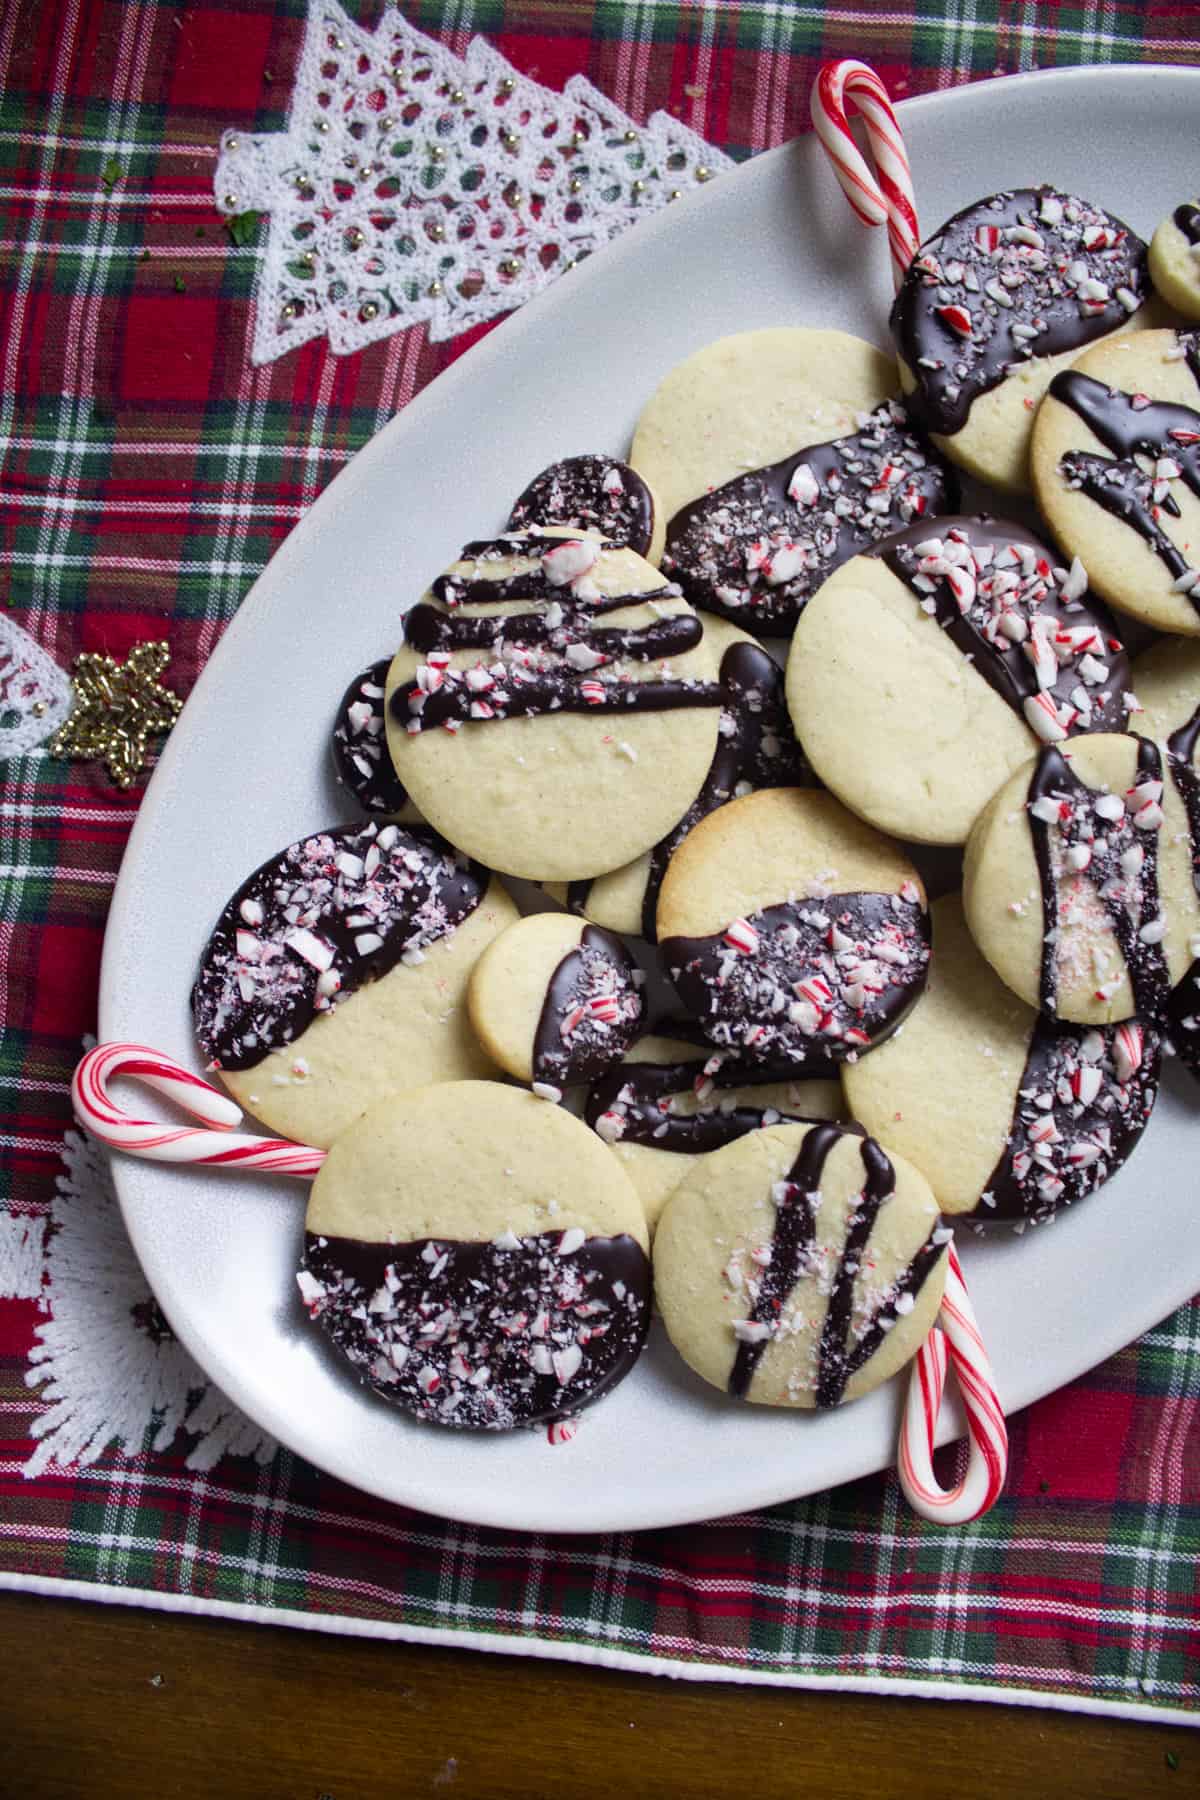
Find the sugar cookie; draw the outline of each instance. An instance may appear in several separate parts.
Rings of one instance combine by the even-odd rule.
[[[782,1068],[825,1067],[866,1050],[892,1032],[921,992],[929,959],[929,928],[923,886],[908,859],[824,792],[776,788],[732,802],[700,823],[673,857],[662,888],[658,916],[660,955],[686,1011],[718,1048],[732,1049],[752,1061]]]
[[[1083,567],[1059,568],[1056,556],[1024,528],[1006,521],[959,517],[931,521],[896,535],[836,571],[805,609],[790,650],[787,683],[793,721],[822,779],[847,805],[881,829],[923,843],[961,844],[995,789],[1044,741],[1082,731],[1125,729],[1129,665],[1108,609],[1087,592]]]
[[[584,1114],[586,1122],[609,1145],[636,1189],[652,1232],[671,1192],[702,1157],[753,1130],[779,1123],[784,1118],[808,1121],[839,1117],[843,1111],[842,1089],[836,1078],[800,1079],[712,1051],[712,1047],[668,1036],[648,1035],[636,1041],[623,1062],[590,1087]]]
[[[940,1225],[935,1201],[924,1178],[899,1157],[889,1157],[873,1139],[834,1124],[783,1124],[749,1134],[707,1158],[676,1188],[661,1217],[655,1244],[655,1291],[664,1322],[675,1348],[702,1378],[737,1397],[768,1405],[824,1409],[859,1397],[901,1368],[915,1353],[934,1321],[942,1294],[949,1231]]]
[[[914,433],[899,402],[888,400],[858,419],[858,429],[848,436],[794,450],[769,467],[743,473],[683,507],[670,521],[662,566],[693,604],[769,636],[790,634],[809,599],[829,574],[852,556],[918,517],[951,511],[958,487],[927,440]]]
[[[896,295],[891,321],[908,406],[944,453],[981,480],[1009,492],[1028,492],[1030,430],[1035,410],[1052,377],[1096,339],[1126,326],[1150,294],[1145,245],[1121,220],[1079,198],[1045,185],[993,195],[957,213],[920,247]]]
[[[563,914],[546,912],[519,919],[487,946],[472,972],[467,995],[471,1023],[490,1058],[519,1080],[533,1083],[546,1097],[561,1097],[561,1089],[595,1079],[618,1061],[641,1027],[643,975],[616,936]]]
[[[493,1071],[468,1026],[464,991],[473,965],[486,944],[517,916],[515,906],[486,870],[462,857],[427,828],[372,823],[313,834],[259,867],[229,900],[204,951],[191,1002],[199,1045],[236,1099],[276,1132],[323,1147],[377,1100],[420,1081],[450,1081]]]
[[[936,949],[923,999],[903,1028],[871,1055],[843,1068],[843,1082],[851,1115],[888,1148],[920,1166],[943,1214],[1015,1221],[1040,1221],[1089,1194],[1116,1172],[1135,1147],[1152,1111],[1159,1079],[1160,1033],[1140,1020],[1101,1029],[1049,1023],[1001,983],[969,937],[959,895],[934,901],[931,910]]]
[[[1046,749],[1005,784],[982,814],[968,842],[964,870],[964,908],[974,940],[1003,981],[1028,1003],[1051,1017],[1092,1025],[1161,1017],[1169,991],[1187,972],[1189,942],[1200,920],[1191,874],[1187,816],[1174,782],[1164,780],[1164,750],[1147,738],[1098,734]]]
[[[524,531],[536,526],[567,526],[575,530],[595,530],[616,547],[627,547],[656,566],[661,560],[666,524],[651,488],[631,466],[611,457],[589,454],[564,459],[543,470],[528,484],[510,510],[506,531]]]
[[[600,536],[555,530],[473,543],[405,619],[407,643],[395,656],[388,675],[387,736],[398,774],[422,813],[454,843],[507,874],[552,881],[584,878],[621,866],[656,843],[685,811],[702,784],[715,748],[720,710],[715,658],[704,645],[700,618],[648,563],[628,549],[609,549]]]
[[[1200,320],[1200,200],[1194,199],[1177,207],[1156,229],[1149,248],[1149,271],[1155,287],[1167,302],[1186,318]]]
[[[839,331],[798,328],[774,328],[734,334],[702,347],[667,374],[640,414],[628,460],[656,492],[668,526],[682,507],[750,470],[763,469],[811,445],[829,443],[855,432],[861,419],[898,393],[897,373],[892,359],[865,341]]]
[[[719,658],[718,673],[722,704],[717,748],[700,792],[674,827],[650,851],[623,868],[592,880],[571,883],[559,896],[573,910],[609,929],[655,941],[657,901],[666,867],[684,837],[703,818],[731,799],[767,787],[813,785],[816,779],[792,727],[785,698],[783,669],[755,640],[724,621],[705,616],[705,641]]]
[[[1084,557],[1097,591],[1118,608],[1164,630],[1200,636],[1200,332],[1147,331],[1101,344],[1052,381],[1034,430],[1032,462],[1036,498],[1050,528],[1066,552]]]
[[[651,1286],[645,1223],[630,1183],[593,1134],[567,1113],[518,1090],[487,1082],[456,1082],[404,1092],[379,1105],[339,1137],[313,1183],[308,1207],[300,1291],[309,1311],[364,1383],[420,1419],[443,1425],[496,1431],[563,1417],[600,1398],[632,1369],[648,1331]]]
[[[1200,889],[1200,641],[1183,639],[1163,639],[1137,659],[1134,670],[1136,688],[1145,712],[1138,719],[1139,726],[1163,745],[1166,753],[1167,784],[1182,804],[1186,821],[1186,836],[1182,847],[1174,839],[1167,854],[1187,856],[1194,890]],[[1166,1010],[1166,1021],[1172,1044],[1185,1067],[1200,1080],[1200,901],[1187,944],[1188,967],[1174,987]]]

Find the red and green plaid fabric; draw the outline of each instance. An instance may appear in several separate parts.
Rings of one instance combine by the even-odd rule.
[[[1011,1481],[998,1507],[977,1525],[947,1532],[919,1524],[883,1476],[785,1507],[698,1527],[606,1538],[546,1539],[464,1528],[367,1499],[283,1452],[265,1465],[232,1454],[206,1475],[184,1466],[191,1440],[119,1454],[25,1478],[33,1425],[52,1402],[26,1379],[40,1311],[29,1298],[0,1301],[0,1583],[250,1611],[252,1615],[721,1674],[824,1683],[926,1684],[941,1693],[1030,1691],[1061,1704],[1144,1705],[1180,1716],[1200,1699],[1200,1307],[1184,1308],[1136,1346],[1013,1421]],[[172,645],[171,683],[184,695],[257,573],[333,473],[466,344],[431,347],[419,329],[339,361],[319,341],[260,370],[248,364],[248,314],[258,249],[234,243],[211,205],[215,146],[223,128],[281,129],[305,16],[301,0],[9,0],[0,10],[0,137],[4,321],[0,345],[0,600],[58,661],[159,636]],[[1196,6],[925,3],[887,8],[762,4],[560,7],[531,0],[430,0],[401,9],[458,53],[481,32],[521,71],[553,87],[582,72],[637,119],[666,107],[739,157],[807,129],[807,89],[822,59],[854,53],[875,63],[897,97],[1018,69],[1086,62],[1200,62]],[[68,1074],[95,1019],[96,978],[107,902],[141,788],[119,794],[96,765],[62,764],[39,750],[5,766],[0,867],[0,1075],[5,1105],[2,1210],[35,1223],[47,1215],[69,1117]],[[383,8],[361,2],[348,10],[369,26]]]

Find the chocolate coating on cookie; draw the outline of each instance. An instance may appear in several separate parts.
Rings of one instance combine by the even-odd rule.
[[[1039,1222],[1092,1193],[1119,1169],[1136,1145],[1153,1109],[1158,1087],[1162,1038],[1158,1028],[1135,1019],[1119,1025],[1091,1029],[1039,1019],[1033,1030],[1012,1123],[1003,1152],[981,1196],[978,1217]]]
[[[272,1050],[292,1043],[314,1018],[403,960],[422,961],[424,947],[453,931],[482,902],[489,880],[488,871],[463,857],[430,829],[371,824],[333,829],[296,842],[251,875],[226,905],[203,953],[192,995],[193,1020],[200,1047],[216,1068],[245,1069],[259,1064]]]
[[[605,1142],[635,1144],[676,1154],[704,1155],[753,1131],[786,1120],[810,1122],[801,1105],[786,1114],[777,1107],[757,1107],[722,1099],[722,1090],[803,1081],[791,1068],[776,1069],[715,1052],[706,1062],[630,1062],[608,1072],[590,1087],[584,1113],[585,1121]],[[672,1099],[683,1094],[695,1095],[703,1103],[694,1111],[674,1110]],[[813,1068],[814,1078],[828,1074]]]
[[[895,1191],[895,1170],[879,1143],[856,1132],[861,1138],[864,1186],[849,1222],[840,1255],[831,1271],[828,1302],[819,1342],[814,1400],[817,1408],[829,1408],[842,1402],[849,1379],[873,1357],[900,1311],[911,1311],[916,1297],[946,1249],[950,1234],[936,1228],[894,1283],[884,1304],[861,1332],[851,1332],[855,1286],[879,1212]],[[780,1327],[786,1302],[803,1275],[810,1273],[816,1248],[816,1226],[824,1164],[834,1146],[847,1134],[847,1127],[821,1122],[810,1128],[788,1173],[775,1190],[775,1224],[767,1257],[747,1285],[751,1303],[747,1319],[741,1321],[737,1348],[728,1386],[731,1394],[745,1399],[765,1350]]]
[[[611,457],[586,454],[557,461],[534,478],[513,505],[507,523],[508,530],[525,530],[542,525],[563,525],[601,531],[609,542],[647,557],[654,537],[655,509],[653,494],[641,476],[628,465]]]
[[[957,213],[924,243],[906,273],[893,305],[891,324],[898,352],[917,384],[908,402],[915,418],[929,430],[951,436],[965,425],[973,400],[998,385],[1013,364],[1079,349],[1120,326],[1150,295],[1145,243],[1118,218],[1079,198],[1045,185],[996,194]]]
[[[873,552],[914,594],[993,690],[1043,738],[1086,731],[1123,731],[1127,717],[1123,699],[1130,686],[1130,665],[1111,613],[1087,588],[1085,572],[1059,567],[1056,554],[1023,527],[1006,520],[956,517],[934,520],[890,537]]]
[[[351,793],[363,812],[369,815],[394,815],[406,805],[407,794],[395,772],[387,746],[384,711],[385,684],[390,658],[385,658],[371,665],[351,682],[340,700],[332,735],[332,751],[336,780]]]
[[[1200,895],[1200,779],[1194,767],[1195,750],[1200,740],[1200,707],[1188,721],[1168,738],[1166,763],[1168,774],[1183,802],[1187,819],[1188,842],[1194,886]],[[1200,1079],[1200,957],[1194,957],[1186,973],[1171,994],[1166,1009],[1166,1022],[1172,1044],[1184,1065],[1195,1078]]]
[[[749,1061],[816,1073],[882,1042],[900,1023],[920,994],[929,962],[930,932],[928,916],[915,889],[912,899],[894,892],[833,893],[821,899],[783,902],[732,922],[723,933],[705,937],[671,936],[662,941],[659,952],[681,1000],[715,1046],[735,1050]]]
[[[1061,372],[1050,384],[1049,393],[1076,414],[1113,455],[1109,457],[1078,451],[1067,452],[1059,466],[1065,480],[1142,536],[1195,607],[1200,611],[1200,577],[1188,559],[1158,523],[1160,512],[1178,519],[1181,511],[1170,489],[1177,478],[1200,500],[1200,331],[1177,332],[1179,353],[1197,386],[1197,407],[1151,400],[1144,394],[1121,392],[1073,369]]]
[[[643,1007],[636,965],[615,934],[590,925],[585,927],[578,947],[562,958],[553,972],[535,1034],[532,1061],[534,1082],[562,1088],[595,1079],[624,1054],[640,1030]]]
[[[1170,989],[1163,943],[1165,935],[1158,885],[1159,835],[1162,823],[1163,769],[1160,748],[1148,739],[1137,738],[1136,782],[1125,797],[1098,794],[1083,782],[1060,751],[1051,744],[1038,757],[1028,789],[1027,812],[1039,878],[1044,927],[1039,980],[1039,1008],[1050,1017],[1057,1012],[1059,939],[1062,916],[1076,905],[1067,876],[1086,877],[1088,888],[1095,894],[1125,960],[1135,1010],[1147,1020],[1161,1020]]]
[[[900,404],[890,400],[863,417],[856,433],[806,448],[773,465],[740,476],[685,506],[669,523],[663,565],[693,604],[767,636],[791,632],[809,596],[840,564],[915,518],[948,510],[957,499],[957,484],[928,442],[913,431]]]
[[[406,642],[427,659],[418,671],[416,687],[392,695],[393,717],[411,733],[481,721],[539,716],[554,712],[619,713],[713,706],[721,699],[716,683],[668,677],[626,681],[607,679],[599,672],[611,661],[659,662],[697,647],[703,635],[702,622],[689,613],[663,617],[651,625],[626,629],[596,627],[596,618],[619,609],[679,596],[673,585],[631,594],[601,595],[586,585],[587,571],[610,545],[596,538],[548,538],[536,566],[508,578],[441,576],[432,585],[436,604],[420,601],[406,616]],[[468,543],[460,559],[481,566],[532,552],[528,538],[501,538]],[[462,605],[510,601],[528,602],[531,611],[470,617],[457,611]],[[476,665],[463,670],[447,666],[450,653],[465,650],[482,652]]]
[[[597,1400],[629,1372],[641,1351],[650,1322],[650,1259],[633,1237],[589,1237],[576,1229],[520,1238],[509,1232],[489,1243],[434,1240],[382,1244],[306,1233],[300,1292],[309,1311],[365,1384],[425,1422],[467,1429],[500,1430],[562,1418]]]

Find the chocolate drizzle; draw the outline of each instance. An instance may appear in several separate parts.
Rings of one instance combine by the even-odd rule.
[[[682,1004],[716,1047],[734,1050],[749,1061],[818,1073],[883,1041],[902,1021],[924,986],[929,960],[930,924],[915,887],[913,898],[882,892],[845,893],[769,906],[709,937],[667,937],[659,951]]]
[[[774,1107],[756,1107],[713,1100],[690,1113],[673,1109],[673,1099],[686,1093],[709,1096],[709,1092],[804,1080],[792,1070],[776,1070],[717,1055],[704,1062],[692,1060],[671,1063],[627,1062],[604,1075],[589,1088],[584,1115],[586,1123],[608,1143],[635,1144],[678,1154],[701,1155],[722,1147],[759,1128],[786,1121],[808,1121],[802,1109],[785,1113]],[[828,1071],[812,1071],[813,1078],[828,1078]]]
[[[773,465],[739,476],[682,508],[669,523],[663,569],[677,579],[691,603],[759,632],[791,633],[808,598],[839,565],[915,517],[943,512],[953,503],[957,485],[928,443],[913,432],[900,405],[887,401],[863,419],[856,433],[806,448]]]
[[[1144,395],[1123,393],[1071,368],[1054,377],[1048,393],[1076,414],[1117,460],[1079,451],[1068,452],[1058,465],[1064,478],[1106,511],[1125,522],[1145,540],[1176,581],[1187,573],[1192,565],[1158,522],[1161,513],[1180,518],[1180,508],[1169,487],[1178,478],[1200,500],[1200,412],[1184,404],[1150,401]],[[1191,375],[1200,388],[1200,332],[1176,333]],[[1200,609],[1200,594],[1195,587],[1188,593],[1193,605]],[[1139,466],[1138,457],[1154,460],[1152,471]]]
[[[633,1237],[587,1237],[577,1231],[518,1238],[510,1232],[489,1243],[446,1240],[382,1243],[307,1234],[299,1287],[307,1308],[363,1382],[390,1401],[431,1423],[469,1429],[501,1430],[567,1416],[601,1397],[629,1373],[644,1343],[650,1316],[650,1264]]]
[[[703,818],[733,797],[759,788],[819,785],[796,737],[787,706],[783,670],[762,647],[749,642],[734,644],[723,654],[718,677],[723,706],[716,752],[699,794],[677,824],[650,852],[650,865],[642,900],[641,934],[651,943],[655,942],[658,897],[669,860],[684,838]],[[568,884],[567,906],[576,913],[585,913],[594,880],[582,879]]]
[[[655,507],[651,492],[642,477],[627,464],[606,456],[587,454],[557,461],[537,475],[514,503],[508,521],[509,530],[524,530],[534,526],[560,525],[601,531],[610,542],[646,557],[653,541]]]
[[[532,1061],[533,1081],[560,1087],[593,1080],[611,1067],[624,1053],[637,1034],[643,1012],[635,965],[616,935],[589,925],[584,928],[579,946],[560,960],[550,979],[535,1034]]]
[[[1193,884],[1200,895],[1200,779],[1194,767],[1195,752],[1200,739],[1200,706],[1188,721],[1167,739],[1167,766],[1172,780],[1183,802],[1187,819]],[[1170,996],[1167,1009],[1167,1023],[1173,1045],[1180,1059],[1193,1075],[1200,1079],[1200,958],[1195,958]]]
[[[962,654],[1008,706],[1029,722],[1029,703],[1042,694],[1053,706],[1062,731],[1123,731],[1127,718],[1122,699],[1131,682],[1129,662],[1109,610],[1083,586],[1082,570],[1077,585],[1046,546],[1020,525],[983,518],[954,517],[896,534],[872,552],[913,592]]]
[[[1177,207],[1172,216],[1174,224],[1191,245],[1200,244],[1200,204],[1190,202]]]
[[[531,568],[498,578],[444,574],[432,586],[436,603],[420,602],[406,616],[406,641],[427,660],[417,669],[413,688],[394,691],[390,704],[393,718],[412,734],[442,726],[455,731],[468,722],[543,715],[550,712],[609,713],[715,706],[721,698],[717,683],[663,676],[644,680],[601,672],[612,661],[653,662],[682,654],[701,643],[703,623],[689,612],[659,617],[652,625],[625,629],[594,628],[595,618],[620,609],[678,599],[678,589],[668,584],[642,592],[602,595],[588,573],[610,545],[596,538],[572,539],[531,535],[473,542],[464,547],[461,560],[480,566],[515,557],[533,558]],[[468,617],[459,610],[465,605],[521,602],[523,610]],[[474,666],[454,669],[449,662],[454,652],[481,652]]]
[[[1139,1019],[1097,1029],[1056,1023],[1039,1017],[1032,1030],[1012,1122],[1004,1149],[983,1191],[977,1217],[1041,1222],[1093,1192],[1119,1169],[1136,1145],[1153,1109],[1159,1080],[1161,1033]]]
[[[386,658],[373,664],[349,684],[339,704],[331,741],[336,780],[349,790],[363,811],[369,815],[390,815],[400,812],[408,797],[394,770],[386,741],[384,706],[385,686],[390,659]]]
[[[1000,384],[1010,369],[1026,360],[1076,350],[1119,327],[1150,293],[1145,244],[1115,216],[1050,186],[1001,193],[963,209],[922,245],[904,277],[892,310],[891,325],[899,353],[917,384],[907,403],[916,419],[930,430],[949,436],[963,429],[975,398]]]
[[[1089,859],[1073,873],[1073,881],[1086,883],[1103,909],[1126,963],[1133,1000],[1130,1009],[1152,1023],[1161,1020],[1170,986],[1160,933],[1146,938],[1147,929],[1161,924],[1157,869],[1162,790],[1162,757],[1153,741],[1137,736],[1136,784],[1124,800],[1089,789],[1054,745],[1046,746],[1036,762],[1027,797],[1027,809],[1041,892],[1043,936],[1039,982],[1039,1010],[1053,1018],[1057,1010],[1058,970],[1061,918],[1066,905],[1061,894],[1050,835],[1057,834],[1060,861],[1068,865],[1072,850]],[[1104,808],[1121,808],[1110,818]]]
[[[258,1065],[273,1050],[292,1043],[316,1017],[402,961],[422,962],[424,948],[453,931],[482,902],[490,876],[480,864],[468,861],[430,829],[371,824],[321,832],[292,845],[256,870],[226,905],[204,951],[191,997],[195,1030],[202,1050],[216,1068],[243,1069]]]
[[[949,1238],[932,1234],[889,1291],[885,1303],[856,1342],[851,1342],[854,1285],[881,1209],[895,1192],[894,1168],[878,1142],[859,1135],[864,1172],[863,1190],[847,1216],[845,1238],[829,1294],[818,1350],[815,1401],[820,1409],[840,1404],[850,1377],[870,1360],[901,1311],[908,1312]],[[755,1279],[756,1290],[746,1332],[739,1340],[728,1385],[730,1394],[744,1399],[767,1347],[781,1325],[788,1298],[801,1279],[814,1271],[820,1186],[828,1156],[848,1128],[824,1123],[810,1127],[787,1177],[774,1190],[776,1211],[769,1258]]]

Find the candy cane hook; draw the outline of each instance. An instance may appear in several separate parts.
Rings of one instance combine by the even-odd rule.
[[[281,1139],[262,1138],[234,1131],[243,1114],[232,1100],[164,1054],[136,1044],[115,1042],[99,1045],[82,1058],[72,1080],[72,1103],[77,1120],[107,1147],[151,1161],[243,1169],[313,1177],[324,1159],[325,1151]],[[107,1083],[118,1074],[139,1079],[206,1124],[207,1129],[168,1125],[128,1114],[111,1098]]]
[[[922,1518],[944,1525],[964,1524],[990,1510],[1003,1488],[1007,1466],[1007,1432],[1003,1412],[994,1389],[989,1359],[980,1334],[954,1245],[950,1246],[945,1290],[937,1323],[917,1354],[909,1382],[898,1452],[898,1470],[901,1486],[911,1506]],[[966,1473],[953,1489],[942,1489],[934,1474],[931,1460],[949,1361],[953,1362],[967,1415],[970,1450]]]
[[[874,70],[860,60],[848,59],[822,65],[810,97],[814,128],[855,215],[867,226],[887,225],[894,280],[897,289],[920,243],[911,170],[901,129],[884,85]],[[847,104],[852,102],[862,116],[876,172],[872,172],[853,138],[847,114]]]

